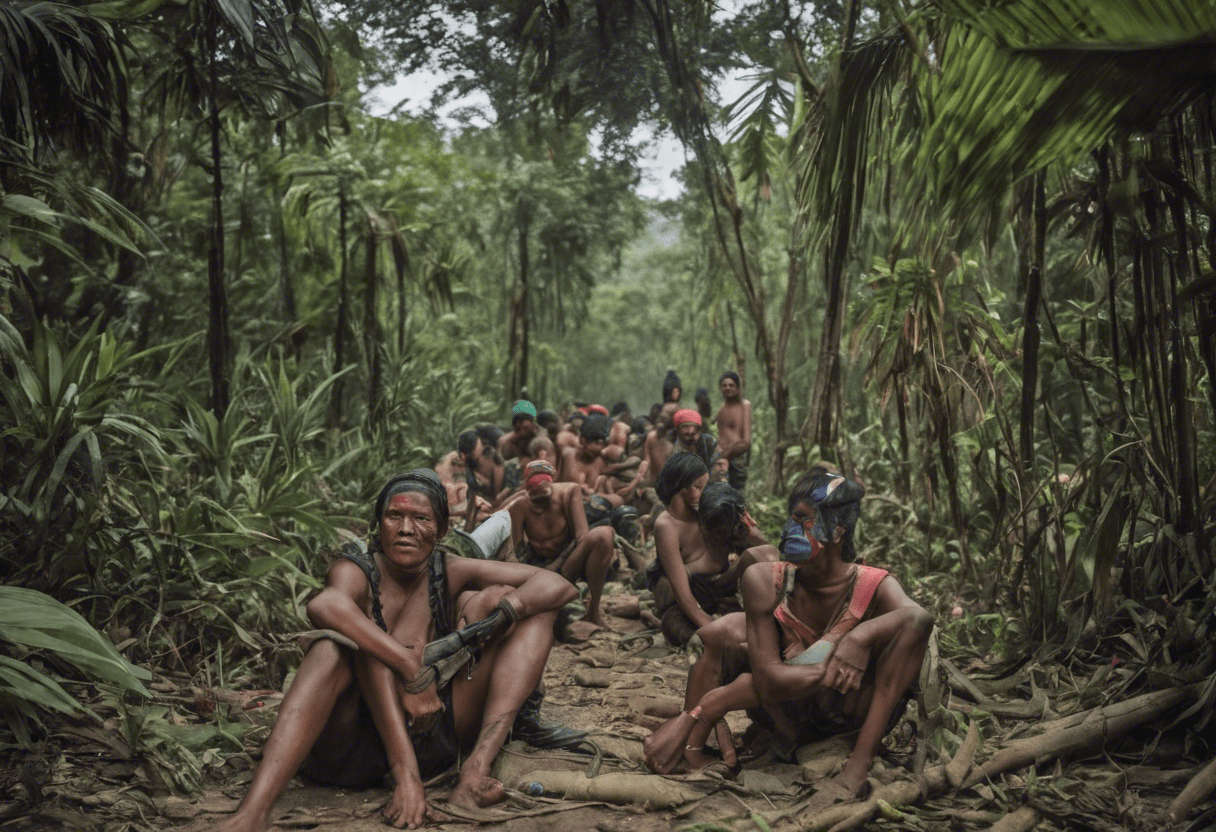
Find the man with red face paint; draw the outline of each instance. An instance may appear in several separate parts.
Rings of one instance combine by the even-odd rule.
[[[799,481],[789,499],[790,516],[781,543],[782,561],[750,565],[741,580],[745,612],[724,616],[697,631],[707,649],[690,671],[683,713],[663,725],[645,741],[646,762],[655,772],[671,772],[683,758],[694,769],[712,762],[702,749],[714,726],[725,763],[736,764],[733,740],[721,717],[730,711],[746,708],[756,721],[773,728],[773,754],[788,760],[799,745],[830,735],[860,730],[852,753],[841,774],[818,787],[822,800],[853,799],[861,792],[882,736],[902,714],[910,686],[916,680],[933,625],[932,616],[905,595],[897,581],[883,570],[856,564],[853,535],[864,489],[855,482],[819,468]]]
[[[445,489],[433,471],[419,470],[390,479],[376,501],[369,547],[345,546],[331,564],[324,589],[307,604],[308,616],[318,628],[285,698],[248,792],[235,814],[219,827],[224,832],[266,830],[274,804],[297,771],[312,780],[342,788],[378,787],[389,773],[395,783],[382,815],[395,828],[420,826],[430,812],[422,783],[463,759],[459,780],[448,802],[465,807],[487,806],[506,797],[502,785],[489,776],[490,765],[513,728],[519,734],[526,703],[539,699],[536,691],[549,653],[557,610],[576,596],[575,588],[559,575],[522,565],[452,556],[435,546],[448,529],[449,512]],[[442,676],[428,657],[428,641],[446,645],[466,622],[476,622],[477,639],[465,642],[466,627],[457,637],[468,652]]]
[[[600,601],[608,570],[614,556],[614,530],[609,524],[589,529],[580,483],[554,482],[556,470],[545,460],[534,460],[524,471],[525,497],[515,497],[508,507],[517,560],[555,572],[570,581],[587,580],[588,598],[585,619],[601,626],[607,626],[600,611]]]

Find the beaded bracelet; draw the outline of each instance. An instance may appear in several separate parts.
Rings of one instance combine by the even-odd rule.
[[[701,721],[700,717],[702,709],[700,705],[698,705],[691,710],[684,712],[698,722],[702,722]]]

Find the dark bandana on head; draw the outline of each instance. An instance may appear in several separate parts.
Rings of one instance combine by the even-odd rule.
[[[440,538],[447,532],[449,524],[449,508],[446,490],[435,472],[429,469],[415,469],[406,473],[392,476],[381,490],[375,502],[374,515],[374,524],[375,530],[372,535],[371,548],[379,550],[379,526],[385,507],[393,496],[404,493],[420,493],[427,497],[434,510],[439,529]]]
[[[845,528],[841,556],[846,561],[855,560],[854,529],[860,514],[860,501],[865,492],[861,485],[840,475],[824,474],[818,478],[806,499],[816,508],[816,522],[810,533],[825,545],[831,541],[837,526]]]

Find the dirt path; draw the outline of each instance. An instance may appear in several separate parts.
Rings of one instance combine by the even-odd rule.
[[[813,777],[843,763],[848,747],[836,742],[825,748],[825,755],[806,766],[749,764],[734,782],[712,774],[677,775],[666,779],[649,774],[641,763],[641,742],[653,729],[680,710],[690,660],[685,653],[668,648],[661,637],[636,616],[637,595],[626,587],[632,576],[627,571],[607,587],[605,603],[610,629],[596,629],[580,621],[569,626],[566,642],[555,644],[546,668],[544,718],[586,730],[603,752],[598,774],[628,775],[622,789],[652,789],[655,781],[699,798],[670,808],[656,808],[644,801],[615,803],[531,797],[513,789],[507,803],[478,816],[446,805],[452,778],[441,778],[427,789],[433,807],[452,817],[442,823],[443,829],[485,828],[486,824],[516,832],[554,828],[595,829],[604,832],[649,832],[786,807]],[[388,794],[382,790],[351,792],[311,785],[297,778],[276,808],[275,829],[383,830],[378,810]],[[496,762],[495,773],[509,788],[528,780],[529,771],[546,770],[585,772],[594,759],[587,755],[538,751],[520,743],[509,744]],[[235,808],[250,773],[244,775],[195,801],[175,800],[165,807],[176,828],[192,831],[209,829]],[[727,718],[737,739],[742,736],[751,721],[741,714]],[[628,617],[612,614],[624,608]]]
[[[604,604],[611,630],[575,623],[552,652],[546,668],[544,718],[586,730],[603,754],[598,764],[588,755],[539,751],[514,742],[500,754],[493,773],[511,789],[507,802],[482,813],[457,812],[446,804],[453,776],[428,785],[431,807],[447,814],[441,829],[498,829],[516,832],[562,828],[618,832],[655,832],[682,827],[704,832],[790,831],[805,825],[804,803],[811,785],[840,769],[850,745],[839,739],[800,750],[798,766],[747,759],[737,779],[699,773],[664,778],[649,774],[641,764],[641,742],[653,729],[680,710],[690,658],[669,648],[638,614],[649,594],[629,589],[632,576],[627,571],[608,586]],[[1165,809],[1197,769],[1185,733],[1164,734],[1145,725],[1120,744],[1014,772],[900,810],[891,806],[865,824],[866,829],[986,830],[1018,809],[1041,830],[1157,830],[1165,828]],[[56,817],[45,806],[11,828],[149,832],[156,828],[201,832],[217,825],[245,792],[251,771],[240,771],[198,798],[151,798],[147,770],[123,748],[110,719],[102,732],[77,733],[73,759],[60,758],[47,781],[58,788],[59,806],[70,804],[76,813],[48,827],[35,821]],[[977,760],[1013,737],[1034,733],[1041,721],[1058,713],[1074,713],[1096,704],[1099,690],[1133,674],[1126,666],[1093,673],[1097,684],[1073,685],[1060,666],[1031,664],[1001,682],[990,682],[969,701],[942,689],[942,719],[933,732],[928,765],[939,763],[940,748],[953,754],[971,721],[982,727],[984,742]],[[310,785],[297,778],[276,808],[274,829],[383,830],[379,810],[388,793],[380,789],[352,792]],[[179,725],[182,731],[207,731],[214,710],[255,716],[256,722],[269,723],[278,697],[267,693],[202,689],[166,679],[153,685],[165,711],[155,723]],[[907,780],[916,745],[915,705],[887,738],[871,775],[876,786]],[[525,794],[516,788],[536,780],[550,793],[562,777],[583,785],[589,767],[601,794],[563,799]],[[1203,804],[1179,830],[1212,829],[1216,810]],[[739,713],[727,718],[738,741],[751,722]],[[265,728],[252,730],[244,744],[257,747]],[[971,684],[950,664],[953,686]],[[230,773],[239,754],[216,762]],[[762,732],[750,750],[760,754],[767,744]],[[101,766],[89,761],[107,753],[116,761]],[[78,826],[89,815],[93,824]]]

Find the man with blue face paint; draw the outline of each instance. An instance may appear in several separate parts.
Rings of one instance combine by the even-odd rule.
[[[782,561],[749,566],[741,581],[745,613],[721,617],[697,631],[707,649],[690,672],[683,713],[663,725],[645,742],[646,762],[655,772],[672,772],[683,758],[694,769],[711,763],[702,746],[715,727],[725,763],[735,764],[733,741],[721,718],[730,711],[746,708],[755,720],[774,729],[773,753],[789,760],[798,746],[828,735],[858,731],[854,748],[841,774],[818,787],[819,801],[849,800],[860,794],[882,737],[901,714],[910,687],[917,677],[933,625],[932,617],[905,594],[897,581],[883,570],[854,563],[854,530],[864,489],[852,481],[817,467],[799,481],[789,499],[790,518],[782,532]]]

